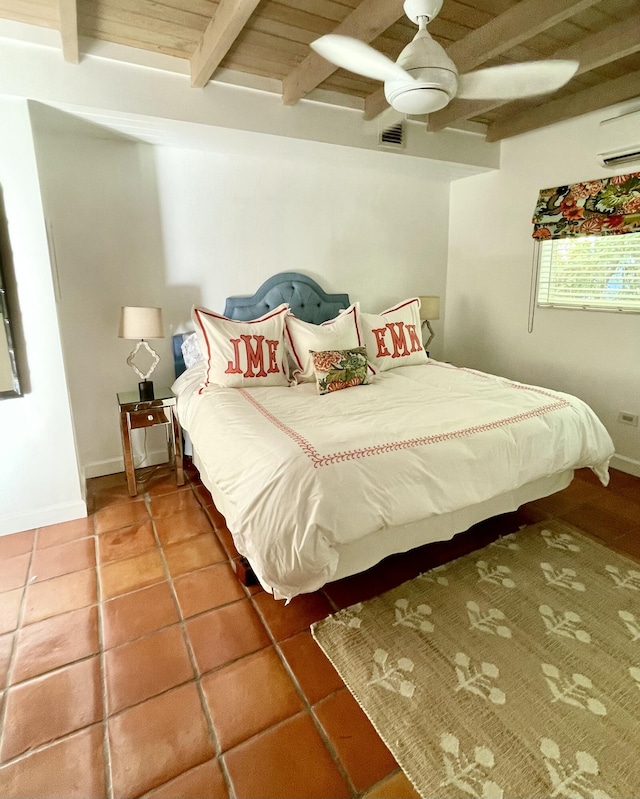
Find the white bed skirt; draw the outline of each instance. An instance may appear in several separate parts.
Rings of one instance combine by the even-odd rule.
[[[514,511],[524,504],[550,495],[567,487],[573,479],[574,470],[567,470],[542,478],[480,503],[407,525],[381,529],[358,540],[334,546],[339,558],[336,572],[332,579],[337,580],[367,570],[390,555],[408,551],[424,544],[449,540],[458,533],[468,530],[472,525],[494,516]],[[211,494],[217,508],[225,517],[229,516],[226,497],[208,480],[194,447],[193,462],[200,473],[201,479]],[[266,585],[262,587],[271,594],[273,589]]]

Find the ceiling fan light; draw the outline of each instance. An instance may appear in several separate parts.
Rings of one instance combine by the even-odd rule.
[[[457,74],[447,69],[439,68],[418,68],[408,71],[414,81],[402,81],[398,80],[386,81],[384,85],[385,96],[389,104],[398,112],[413,115],[420,115],[432,113],[446,106],[455,95],[457,90]]]
[[[413,115],[420,115],[432,113],[446,106],[450,100],[449,95],[440,89],[429,87],[421,87],[407,88],[405,83],[405,90],[395,93],[392,99],[387,98],[391,106],[398,112]]]

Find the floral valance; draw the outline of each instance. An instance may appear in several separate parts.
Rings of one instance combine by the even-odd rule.
[[[540,192],[533,219],[534,225],[533,238],[544,239],[594,235],[622,234],[640,231],[640,172],[545,189]]]

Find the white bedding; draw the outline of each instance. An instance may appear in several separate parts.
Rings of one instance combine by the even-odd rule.
[[[575,397],[432,361],[425,365],[404,367],[381,373],[372,384],[319,396],[313,382],[297,386],[239,389],[210,386],[199,393],[202,374],[200,365],[190,368],[174,383],[180,422],[192,440],[207,481],[225,497],[226,520],[239,552],[248,557],[261,582],[280,599],[315,590],[334,577],[339,559],[334,545],[348,544],[380,530],[404,525],[482,502],[546,476],[589,465],[606,485],[607,467],[614,448],[608,433],[588,406]]]

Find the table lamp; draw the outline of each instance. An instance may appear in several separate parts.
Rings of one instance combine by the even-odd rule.
[[[426,325],[429,331],[430,335],[425,345],[425,350],[428,354],[428,348],[430,343],[435,335],[429,320],[438,320],[440,317],[440,296],[420,296],[419,298],[421,303],[420,308],[420,317],[422,321],[422,326]]]
[[[120,323],[118,337],[125,339],[138,340],[138,343],[127,359],[127,363],[135,372],[142,381],[138,384],[140,401],[154,400],[154,393],[153,382],[149,379],[160,359],[158,355],[148,344],[147,339],[164,338],[162,315],[162,309],[153,307],[128,307],[121,307]],[[147,372],[143,373],[133,361],[141,347],[145,348],[151,356],[152,362]]]

